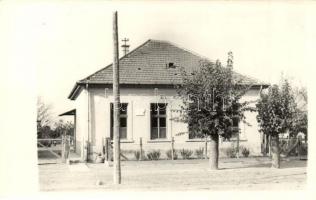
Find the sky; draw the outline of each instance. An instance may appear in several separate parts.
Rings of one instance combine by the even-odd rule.
[[[310,16],[314,16],[311,11],[311,7],[307,4],[272,2],[259,3],[241,2],[236,3],[220,1],[208,2],[159,2],[153,1],[149,3],[141,2],[122,2],[115,3],[108,1],[75,2],[71,1],[44,1],[40,3],[37,2],[1,6],[7,13],[10,20],[8,32],[13,42],[11,49],[14,53],[25,54],[26,61],[31,61],[25,68],[31,67],[27,76],[35,82],[36,95],[41,97],[44,102],[52,106],[53,115],[58,120],[57,115],[74,108],[74,102],[67,98],[76,81],[84,78],[111,63],[113,58],[112,25],[112,17],[114,9],[118,11],[119,38],[129,37],[130,51],[149,39],[167,40],[179,46],[214,60],[219,59],[226,64],[228,51],[232,51],[234,55],[234,70],[269,83],[278,83],[282,73],[298,85],[307,86],[308,64],[308,55],[312,54],[310,48],[310,38],[314,38],[315,34]],[[17,76],[24,76],[27,74],[21,73]],[[24,48],[19,48],[22,43]]]

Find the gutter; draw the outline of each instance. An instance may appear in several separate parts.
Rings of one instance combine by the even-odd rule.
[[[73,88],[71,92],[68,97],[68,99],[73,100],[75,100],[80,92],[81,89],[87,84],[88,84],[91,86],[95,85],[96,86],[102,86],[104,85],[106,87],[111,88],[111,83],[106,83],[94,82],[96,83],[90,82],[77,82],[75,86]],[[150,87],[150,88],[159,86],[160,87],[174,88],[175,85],[178,85],[176,84],[167,84],[151,83],[145,84],[129,83],[131,84],[125,83],[120,84],[120,85],[122,88],[127,87],[142,87],[140,88],[146,87]],[[271,85],[267,84],[255,84],[250,86],[250,88],[254,88],[263,89],[267,88]]]

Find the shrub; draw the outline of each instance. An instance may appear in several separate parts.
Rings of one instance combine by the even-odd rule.
[[[104,163],[105,159],[104,155],[101,154],[103,153],[98,152],[100,153],[96,152],[93,152],[93,154],[95,154],[94,158],[94,162],[97,163]]]
[[[300,155],[308,155],[308,148],[307,144],[302,144],[302,145],[299,150],[300,151]]]
[[[136,150],[135,152],[134,150],[134,155],[136,160],[140,160],[141,153],[140,150]],[[142,155],[144,155],[144,151],[142,149]],[[144,159],[144,158],[143,157],[143,159]]]
[[[190,159],[191,155],[192,157],[193,151],[191,150],[185,149],[181,149],[183,150],[180,150],[180,155],[181,155],[183,159]]]
[[[159,160],[161,154],[159,150],[153,150],[149,152],[148,151],[147,156],[148,160]]]
[[[226,152],[227,157],[231,158],[235,158],[237,155],[237,148],[233,147],[229,147],[225,149],[225,154]]]
[[[242,154],[244,157],[248,157],[250,153],[250,150],[248,148],[244,147],[242,147]]]
[[[203,159],[204,157],[204,148],[198,148],[200,149],[196,149],[195,152],[196,155],[198,159]]]
[[[167,151],[166,150],[166,155],[169,160],[173,159],[172,158],[172,150],[171,149]],[[174,149],[173,151],[174,155],[174,159],[175,161],[178,157],[177,151]]]

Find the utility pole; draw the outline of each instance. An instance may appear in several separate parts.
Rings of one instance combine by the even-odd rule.
[[[113,133],[114,144],[113,169],[114,177],[113,175],[114,180],[114,184],[120,184],[121,182],[121,174],[120,153],[120,137],[119,133],[120,121],[120,109],[119,111],[120,105],[119,107],[120,102],[119,79],[119,62],[118,33],[117,16],[117,12],[116,10],[113,14],[113,43],[114,47],[113,52],[114,52],[113,63],[113,85],[114,107],[114,117],[113,115],[114,122],[114,135]]]
[[[124,38],[123,40],[122,38],[122,42],[124,42],[124,44],[120,46],[123,48],[124,57],[128,52],[129,54],[129,47],[131,46],[126,43],[130,40],[128,38]]]

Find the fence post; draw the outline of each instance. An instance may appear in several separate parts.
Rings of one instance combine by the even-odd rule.
[[[299,135],[298,139],[298,143],[297,150],[299,159],[301,160],[301,138]]]
[[[236,156],[238,160],[239,158],[240,144],[240,133],[238,129],[237,138],[237,146],[236,144],[237,151],[237,153]]]
[[[69,155],[70,157],[70,153],[71,139],[69,134],[68,136],[66,136],[65,151],[65,158],[67,163],[70,164]]]
[[[61,135],[61,142],[62,148],[61,155],[61,159],[64,164],[65,160],[65,140],[64,135]]]
[[[85,158],[85,161],[88,162],[89,160],[89,142],[87,141],[85,141],[85,147],[84,152],[85,150],[85,156],[84,154]]]
[[[271,138],[270,134],[268,138],[269,148],[269,157],[271,157]]]
[[[107,167],[111,167],[112,166],[110,162],[111,158],[110,155],[111,151],[110,153],[111,143],[110,145],[111,139],[109,137],[105,137],[107,138],[104,138],[104,151],[105,155],[103,156],[105,156],[104,163]]]
[[[140,137],[139,146],[140,144],[140,155],[139,159],[140,161],[143,160],[143,148],[142,144],[143,146],[142,141],[142,137]]]
[[[105,142],[106,146],[106,158],[108,162],[110,159],[110,138],[107,137]]]
[[[171,144],[171,155],[173,161],[174,159],[174,137],[172,137]]]
[[[69,158],[70,148],[70,136],[64,135],[62,135],[62,153],[61,151],[62,161],[64,163],[66,163],[68,158]]]
[[[105,137],[103,142],[104,144],[104,148],[103,146],[104,150],[104,153],[105,161],[108,161],[108,149],[107,138]]]
[[[106,157],[105,156],[105,141],[104,137],[102,137],[101,142],[101,152],[102,156]]]
[[[205,159],[207,159],[207,135],[205,135],[205,153],[204,151],[205,155]]]

